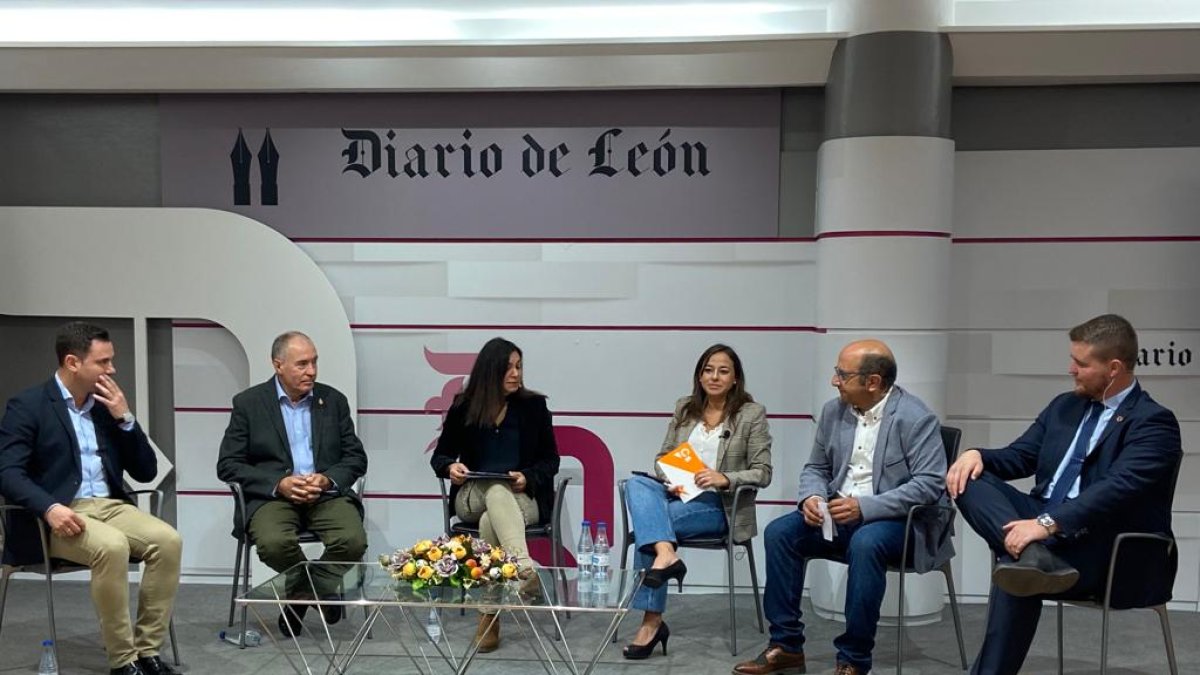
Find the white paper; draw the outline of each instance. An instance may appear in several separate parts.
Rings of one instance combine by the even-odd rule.
[[[660,462],[656,462],[663,472],[668,483],[673,487],[682,487],[682,491],[676,493],[680,498],[685,503],[690,501],[705,491],[696,485],[694,473]]]
[[[825,540],[832,542],[836,533],[836,527],[830,514],[827,502],[820,499],[818,501],[818,509],[822,518],[822,535]]]

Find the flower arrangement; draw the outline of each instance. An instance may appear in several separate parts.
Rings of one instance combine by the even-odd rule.
[[[414,591],[433,586],[446,586],[468,588],[478,585],[516,579],[520,571],[515,557],[479,538],[461,534],[456,536],[443,535],[431,540],[421,540],[408,549],[400,549],[389,555],[379,556],[380,565],[389,572],[394,579],[409,582]]]

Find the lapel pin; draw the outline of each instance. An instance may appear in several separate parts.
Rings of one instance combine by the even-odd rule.
[[[1117,415],[1115,419],[1116,422],[1122,422],[1124,418],[1123,416]]]
[[[323,399],[322,398],[318,398],[317,400],[317,404],[319,407],[323,407],[324,403]]]

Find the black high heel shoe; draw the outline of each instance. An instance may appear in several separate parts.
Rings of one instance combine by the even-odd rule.
[[[669,628],[665,622],[661,622],[649,643],[645,645],[629,644],[624,647],[623,652],[624,658],[630,660],[643,660],[649,657],[652,653],[656,645],[661,642],[663,655],[665,656],[667,652],[667,644],[670,634]]]
[[[682,591],[682,582],[687,573],[687,567],[681,559],[677,560],[665,568],[658,569],[654,568],[647,568],[644,576],[643,584],[648,587],[654,589],[661,587],[672,579],[677,579],[679,590]]]

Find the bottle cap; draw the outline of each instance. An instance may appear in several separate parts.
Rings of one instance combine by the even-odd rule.
[[[53,641],[48,639],[47,639],[42,642],[42,646],[45,647],[53,646]]]
[[[590,520],[585,519],[582,522],[583,525],[589,525],[591,524]]]

